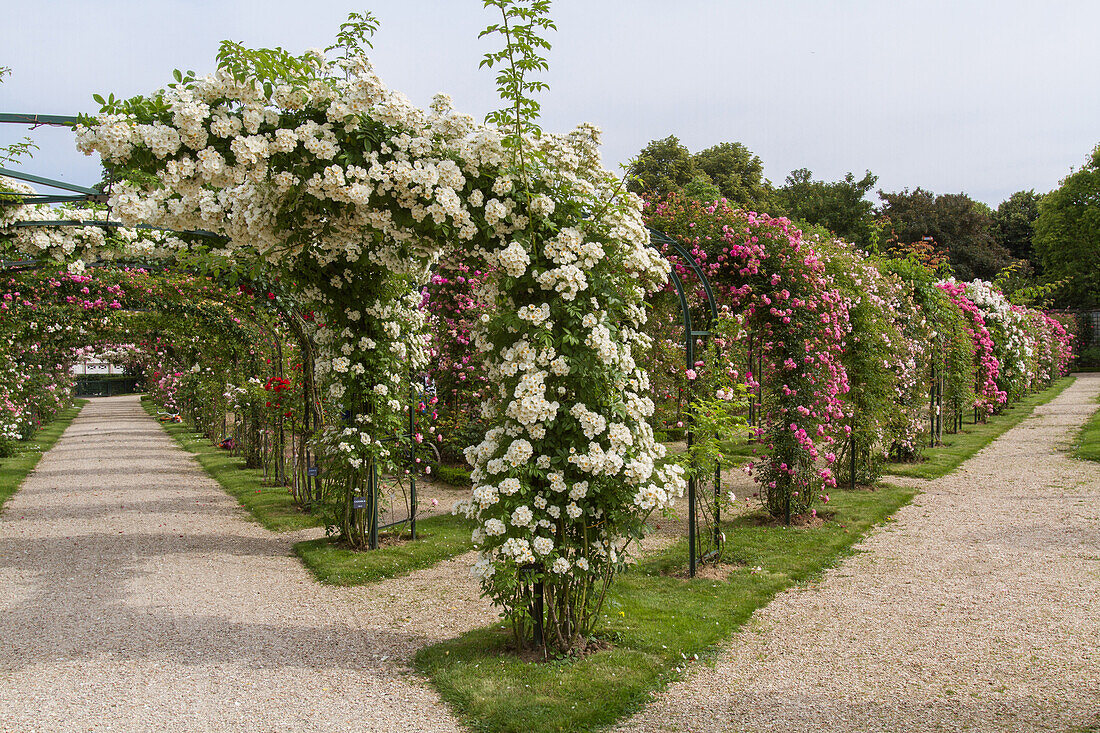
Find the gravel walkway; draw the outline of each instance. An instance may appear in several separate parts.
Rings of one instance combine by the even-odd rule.
[[[1083,375],[1058,397],[948,476],[926,484],[915,501],[862,543],[862,552],[828,574],[822,583],[780,595],[734,638],[714,666],[700,665],[689,678],[674,684],[621,731],[1052,731],[1086,733],[1100,730],[1100,466],[1072,460],[1063,451],[1096,406],[1100,375]]]
[[[353,589],[319,586],[291,554],[291,539],[268,532],[252,521],[140,407],[135,397],[93,399],[6,506],[0,521],[0,731],[404,731],[452,731],[460,729],[436,694],[407,668],[415,649],[491,621],[496,616],[468,572],[469,558],[459,558],[402,578]]]

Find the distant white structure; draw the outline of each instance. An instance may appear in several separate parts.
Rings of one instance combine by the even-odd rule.
[[[120,375],[124,373],[124,368],[107,362],[94,360],[87,360],[73,365],[72,372],[74,375],[85,376]]]

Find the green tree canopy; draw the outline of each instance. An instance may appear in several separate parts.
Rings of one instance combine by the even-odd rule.
[[[709,202],[724,197],[732,207],[771,213],[779,213],[772,185],[763,175],[763,165],[761,159],[740,143],[721,143],[693,155],[673,134],[664,139],[650,141],[628,168],[628,190],[657,198],[676,192],[694,200]]]
[[[652,141],[646,145],[629,167],[627,189],[635,193],[644,194],[660,198],[672,192],[679,192],[690,182],[698,176],[698,171],[689,151],[674,134],[666,138]]]
[[[996,242],[991,232],[993,224],[991,209],[963,193],[937,195],[918,187],[911,192],[907,189],[894,193],[878,192],[884,203],[880,212],[888,218],[897,241],[902,244],[920,241],[930,235],[937,246],[945,251],[957,277],[961,280],[980,278],[992,280],[999,271],[1013,263],[1013,259],[1008,250]]]
[[[1036,268],[1037,260],[1032,249],[1032,239],[1034,232],[1034,224],[1039,214],[1039,203],[1044,197],[1033,190],[1015,192],[1000,204],[993,215],[993,234],[996,241],[1003,246],[1016,258],[1026,260]]]
[[[1039,213],[1035,223],[1033,245],[1047,280],[1069,279],[1059,298],[1062,305],[1077,307],[1092,307],[1100,304],[1100,145],[1097,145],[1085,166],[1065,178],[1059,188],[1046,195],[1039,204]]]
[[[826,228],[842,239],[855,243],[865,249],[870,247],[874,227],[873,202],[864,199],[878,180],[869,170],[858,182],[850,171],[842,180],[834,182],[814,181],[810,170],[803,168],[791,172],[786,179],[784,186],[777,190],[776,200],[791,219]]]
[[[760,158],[739,142],[723,142],[697,153],[691,157],[697,169],[706,174],[732,206],[748,210],[773,213],[774,190],[770,182],[763,177],[763,165]]]

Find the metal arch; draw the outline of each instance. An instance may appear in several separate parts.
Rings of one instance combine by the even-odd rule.
[[[47,125],[52,126],[73,126],[80,123],[81,118],[77,116],[61,115],[51,115],[27,113],[0,113],[0,123],[9,123],[29,125],[35,127]]]
[[[101,192],[91,188],[31,174],[0,167],[0,176],[2,176],[39,184],[54,188],[65,190],[87,195],[96,196],[104,195]],[[17,193],[11,193],[6,195],[17,197],[22,195]]]
[[[182,231],[142,224],[128,225],[117,221],[103,220],[36,220],[32,221],[16,221],[7,226],[14,228],[41,227],[86,227],[90,226],[107,228],[122,228],[143,230],[160,231],[172,234],[190,235],[222,241],[228,241],[226,237],[215,233],[203,230],[188,230]]]
[[[650,246],[659,251],[662,245],[671,246],[683,262],[690,266],[702,285],[705,293],[708,319],[707,330],[695,331],[691,311],[682,280],[674,267],[671,268],[669,277],[679,297],[683,319],[686,369],[692,369],[695,364],[695,339],[710,337],[717,319],[717,305],[709,280],[699,263],[683,245],[660,231],[647,227],[650,234]],[[697,504],[697,485],[695,477],[691,476],[688,481],[689,574],[692,578],[696,575]],[[690,405],[687,409],[685,438],[689,451],[694,442],[694,420]],[[715,467],[715,487],[716,497],[720,489],[721,463]],[[715,532],[718,533],[719,511],[716,503],[715,510]]]
[[[659,244],[671,246],[684,263],[690,266],[702,285],[706,296],[706,305],[711,321],[711,326],[717,319],[717,311],[716,300],[709,279],[695,258],[682,244],[660,231],[647,227],[651,235],[650,246],[660,251]],[[707,336],[711,334],[698,333],[702,336]],[[672,274],[676,274],[674,269]]]

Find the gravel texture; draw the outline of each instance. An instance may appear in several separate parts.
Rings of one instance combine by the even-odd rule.
[[[0,731],[452,731],[460,728],[435,693],[407,666],[414,650],[491,621],[496,616],[468,572],[470,558],[462,557],[405,577],[356,589],[319,586],[291,554],[293,537],[273,534],[251,520],[141,408],[134,396],[92,400],[6,507],[0,522]]]
[[[922,484],[923,493],[862,543],[859,553],[828,573],[821,583],[781,594],[733,638],[712,666],[701,664],[619,729],[625,731],[1052,731],[1079,733],[1100,730],[1100,465],[1073,460],[1064,452],[1096,405],[1100,375],[1082,375],[1062,394],[946,477]]]

